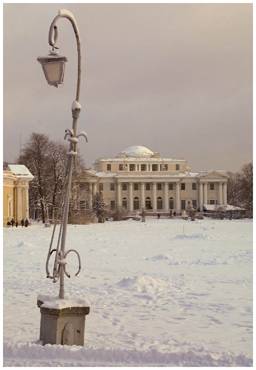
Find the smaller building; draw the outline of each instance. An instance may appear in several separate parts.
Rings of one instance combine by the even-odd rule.
[[[3,223],[5,227],[12,218],[16,221],[20,223],[21,219],[29,218],[29,183],[34,177],[25,165],[15,164],[9,164],[3,172]]]

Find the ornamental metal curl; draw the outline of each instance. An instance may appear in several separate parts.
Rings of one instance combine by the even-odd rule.
[[[79,101],[80,94],[81,72],[81,44],[77,24],[73,14],[69,11],[65,9],[61,9],[51,23],[49,31],[48,42],[52,49],[59,49],[56,45],[58,37],[58,29],[56,23],[59,18],[66,18],[71,22],[76,38],[78,60],[77,67],[77,75],[76,96],[71,108],[73,121],[72,124],[72,129],[66,129],[64,138],[70,142],[69,147],[65,180],[64,189],[60,211],[61,222],[59,226],[59,234],[58,234],[56,247],[54,247],[54,243],[55,233],[57,225],[57,221],[55,222],[53,230],[50,244],[46,261],[46,276],[55,282],[60,281],[59,298],[64,298],[64,275],[70,278],[70,275],[67,271],[66,267],[67,263],[66,259],[69,254],[73,253],[77,256],[78,262],[78,269],[75,275],[76,276],[80,273],[81,267],[81,259],[79,253],[74,249],[65,250],[66,235],[67,229],[69,205],[69,201],[72,179],[72,172],[75,159],[77,152],[77,148],[79,137],[83,137],[87,140],[87,135],[83,132],[77,135],[77,123],[81,108]],[[54,262],[52,271],[50,274],[50,260],[54,255]]]

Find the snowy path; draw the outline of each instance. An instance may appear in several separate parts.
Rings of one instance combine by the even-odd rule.
[[[216,366],[248,366],[252,364],[252,221],[206,220],[191,222],[176,220],[147,220],[146,224],[134,221],[112,222],[82,226],[69,225],[67,247],[75,247],[81,254],[83,267],[81,275],[66,281],[66,291],[75,296],[90,301],[91,311],[86,322],[86,348],[36,345],[39,333],[40,313],[36,305],[36,298],[38,293],[57,295],[59,287],[45,278],[44,268],[51,230],[38,225],[25,229],[4,229],[4,365],[9,366],[108,366],[136,365]]]

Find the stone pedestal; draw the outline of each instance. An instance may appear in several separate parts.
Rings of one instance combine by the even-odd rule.
[[[55,302],[52,298],[51,300],[42,298],[39,295],[37,302],[38,307],[40,307],[41,316],[40,329],[40,339],[43,345],[48,344],[75,345],[84,346],[84,340],[85,318],[90,311],[89,307],[80,303],[76,304],[76,301],[72,302],[71,301],[55,299]],[[72,305],[68,303],[71,302]]]

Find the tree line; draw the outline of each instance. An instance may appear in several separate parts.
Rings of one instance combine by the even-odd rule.
[[[228,204],[244,208],[248,211],[251,216],[253,212],[253,166],[252,162],[249,163],[244,165],[240,171],[235,173],[231,172],[228,172],[229,177],[228,181],[227,190]]]

